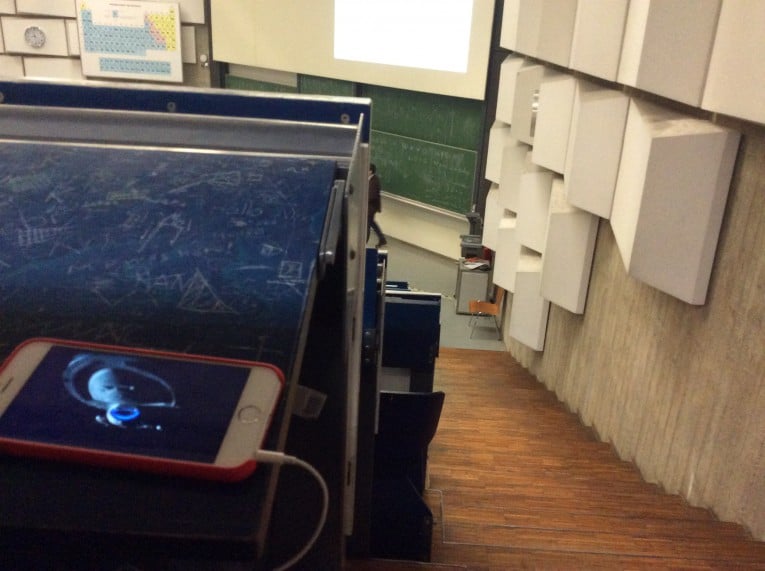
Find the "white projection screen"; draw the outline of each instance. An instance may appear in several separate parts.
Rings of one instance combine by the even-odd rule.
[[[213,56],[218,61],[256,67],[474,99],[484,99],[495,0],[211,0],[211,17]]]

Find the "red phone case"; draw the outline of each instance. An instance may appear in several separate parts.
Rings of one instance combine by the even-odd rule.
[[[48,460],[74,462],[94,466],[119,469],[226,482],[241,481],[253,473],[257,462],[253,459],[234,467],[221,467],[203,463],[106,451],[0,437],[0,451],[10,455],[30,457]],[[0,373],[25,345],[35,342],[44,342],[62,346],[123,354],[180,359],[180,360],[254,367],[264,367],[272,370],[276,373],[282,388],[284,384],[284,375],[278,367],[267,363],[194,354],[93,343],[47,338],[32,338],[17,346],[0,367]],[[268,425],[264,434],[268,434]]]

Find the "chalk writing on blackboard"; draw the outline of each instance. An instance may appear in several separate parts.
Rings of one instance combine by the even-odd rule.
[[[0,315],[0,343],[12,344],[29,337],[47,335],[95,341],[126,342],[184,350],[193,345],[236,347],[237,356],[252,357],[254,352],[287,360],[297,339],[311,285],[336,168],[334,160],[212,152],[0,141]]]
[[[179,301],[178,308],[199,313],[237,313],[233,309],[224,303],[218,296],[210,284],[200,271],[196,270],[185,288],[181,300]]]
[[[372,126],[374,130],[476,152],[480,140],[482,129],[483,105],[481,101],[375,86],[363,86],[362,94],[373,99],[374,111],[372,115]]]
[[[471,201],[477,153],[469,151],[374,131],[372,135],[372,155],[383,177],[383,189],[414,200],[460,213],[468,212]]]

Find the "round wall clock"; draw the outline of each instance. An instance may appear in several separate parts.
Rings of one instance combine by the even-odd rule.
[[[24,36],[25,41],[28,45],[34,48],[40,48],[44,45],[46,41],[46,37],[45,33],[42,29],[37,26],[31,26],[25,29]]]

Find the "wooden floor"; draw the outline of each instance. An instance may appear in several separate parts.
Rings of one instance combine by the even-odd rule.
[[[740,526],[718,521],[709,511],[689,506],[681,497],[665,494],[657,487],[643,481],[633,465],[620,461],[608,443],[602,443],[540,383],[516,363],[508,353],[441,348],[434,387],[447,393],[438,432],[430,448],[429,485],[425,496],[435,516],[431,565],[386,561],[348,561],[348,571],[414,571],[464,569],[473,571],[527,569],[690,569],[765,569],[765,543],[753,541]]]

